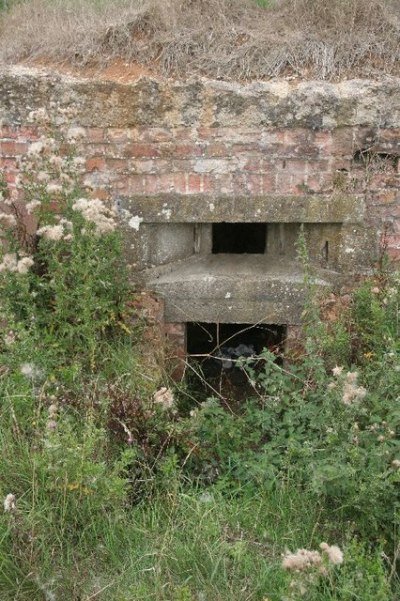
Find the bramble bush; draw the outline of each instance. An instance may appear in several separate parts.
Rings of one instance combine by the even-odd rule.
[[[299,482],[305,493],[324,499],[327,506],[341,514],[343,518],[356,522],[355,531],[392,543],[400,525],[400,442],[400,364],[399,319],[400,288],[398,274],[389,274],[364,283],[355,293],[350,309],[346,309],[343,319],[335,324],[323,323],[319,317],[319,302],[315,295],[311,275],[306,271],[306,283],[311,292],[305,310],[305,355],[300,361],[283,366],[278,364],[274,354],[266,350],[262,354],[263,368],[256,373],[252,362],[243,362],[243,367],[254,387],[254,395],[243,402],[240,408],[228,411],[218,398],[211,398],[194,411],[188,427],[196,451],[190,458],[190,466],[204,481],[215,482],[230,489],[245,484],[270,490],[281,480]],[[351,363],[354,356],[358,364]]]

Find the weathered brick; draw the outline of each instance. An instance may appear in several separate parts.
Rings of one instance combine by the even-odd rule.
[[[197,144],[177,144],[170,147],[170,155],[176,157],[188,157],[186,158],[194,157],[198,157],[204,155],[204,146]]]
[[[106,168],[106,161],[104,157],[94,156],[96,157],[91,157],[86,160],[86,162],[85,167],[87,172],[92,172],[96,170],[105,170]]]
[[[128,157],[139,158],[156,158],[161,156],[159,146],[154,144],[131,143],[126,146],[124,151],[124,155]]]
[[[154,174],[152,175],[145,175],[144,178],[144,192],[147,194],[155,194],[159,191],[158,188],[158,180],[159,176]]]
[[[0,154],[6,157],[12,157],[19,156],[26,153],[28,148],[28,144],[24,142],[4,140],[0,142]]]
[[[86,129],[86,140],[90,143],[101,143],[106,140],[105,139],[105,130],[102,128],[95,128],[91,127]]]
[[[175,190],[175,183],[174,174],[170,173],[172,174],[162,174],[158,176],[157,187],[158,192],[163,193],[174,192]]]
[[[261,193],[266,194],[277,192],[279,192],[279,191],[276,186],[276,174],[266,174],[264,173],[260,175],[260,177]]]
[[[174,191],[175,191],[182,194],[186,193],[187,184],[186,179],[186,174],[182,173],[175,173],[174,176]]]
[[[145,192],[145,180],[144,176],[140,175],[131,175],[127,177],[127,182],[128,186],[129,194],[141,194]]]
[[[188,185],[187,192],[190,193],[199,193],[201,190],[201,176],[196,174],[190,174],[189,172],[187,180]]]
[[[110,128],[106,130],[106,138],[109,142],[117,144],[126,143],[130,141],[129,132],[125,129]]]
[[[230,151],[229,147],[225,144],[221,142],[212,142],[204,147],[201,147],[205,156],[210,157],[226,157],[230,156]]]
[[[115,171],[119,173],[120,172],[126,171],[128,170],[129,162],[127,159],[117,158],[107,158],[105,161],[105,165],[107,169]]]

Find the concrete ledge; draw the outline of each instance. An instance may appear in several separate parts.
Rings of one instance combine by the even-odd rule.
[[[232,222],[327,223],[360,222],[365,218],[365,204],[362,196],[338,194],[327,196],[318,196],[278,195],[268,194],[261,196],[253,196],[233,197],[229,195],[213,196],[201,194],[185,195],[172,193],[149,196],[143,196],[123,197],[118,199],[118,204],[122,218],[129,224],[133,217],[132,223],[136,226],[137,222],[152,223],[180,222],[191,223],[217,222],[221,221]]]
[[[165,300],[165,321],[170,322],[181,322],[194,321],[213,323],[247,323],[300,324],[305,299],[304,278],[298,263],[269,262],[264,255],[215,255],[210,257],[194,258],[159,269],[148,270],[146,274],[146,286]],[[319,277],[315,282],[318,286],[330,287],[329,279],[336,279],[338,275],[332,272],[326,272],[327,278]]]

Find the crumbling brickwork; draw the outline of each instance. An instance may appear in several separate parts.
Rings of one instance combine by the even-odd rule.
[[[86,159],[83,180],[93,197],[107,198],[118,207],[127,242],[127,259],[132,268],[132,279],[164,296],[166,321],[175,324],[198,320],[246,322],[262,321],[264,308],[273,322],[297,326],[301,312],[301,283],[289,266],[265,278],[260,257],[242,265],[249,271],[233,280],[238,263],[227,263],[227,273],[209,266],[213,222],[257,222],[269,224],[269,240],[286,247],[292,245],[297,226],[302,222],[307,225],[316,266],[325,269],[320,283],[338,283],[369,271],[383,244],[394,263],[400,260],[400,82],[394,79],[379,82],[353,81],[338,83],[276,81],[269,83],[236,84],[202,80],[177,81],[143,78],[129,84],[69,78],[16,67],[0,74],[1,109],[0,166],[11,189],[18,172],[17,160],[43,132],[29,122],[29,112],[35,109],[74,106],[75,112],[70,124],[84,128],[85,136],[78,144],[78,153]],[[188,265],[174,280],[171,265]],[[278,257],[280,251],[269,248],[269,264]],[[294,253],[285,252],[288,265]],[[194,285],[191,273],[199,272]]]

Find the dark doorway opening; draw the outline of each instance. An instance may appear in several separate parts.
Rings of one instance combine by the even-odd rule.
[[[231,254],[264,254],[266,249],[267,237],[267,224],[263,223],[229,223],[223,222],[221,223],[216,223],[212,225],[212,254],[224,253]]]
[[[251,382],[244,363],[248,363],[257,371],[262,369],[263,361],[261,354],[263,350],[267,349],[275,354],[278,361],[282,361],[284,343],[286,336],[286,326],[265,324],[225,324],[188,322],[187,327],[187,349],[188,359],[193,368],[189,373],[199,391],[203,390],[205,396],[213,396],[213,391],[230,400],[242,400],[254,393],[254,383]]]

